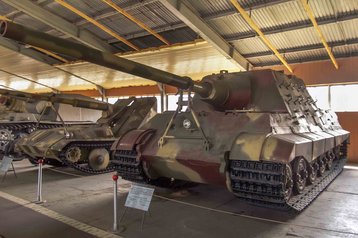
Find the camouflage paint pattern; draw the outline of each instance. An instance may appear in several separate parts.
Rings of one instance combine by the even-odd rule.
[[[262,175],[273,180],[274,186],[269,186],[276,202],[280,203],[292,189],[292,177],[294,177],[295,188],[299,188],[299,177],[307,177],[306,164],[313,168],[311,161],[319,160],[321,168],[330,167],[327,161],[346,153],[346,145],[349,138],[349,132],[342,129],[335,114],[318,108],[306,89],[303,81],[295,77],[288,77],[282,73],[269,70],[233,73],[221,72],[217,74],[204,77],[201,82],[195,82],[189,78],[173,74],[76,43],[27,28],[13,23],[2,21],[0,25],[0,35],[21,42],[75,58],[172,86],[195,93],[194,99],[190,100],[188,110],[184,112],[180,110],[158,114],[137,130],[129,131],[112,145],[112,163],[116,163],[118,171],[122,176],[149,182],[161,177],[205,183],[227,185],[230,191],[236,190],[235,194],[246,198],[248,191],[251,198],[261,200],[254,194],[259,188],[266,197],[267,181],[262,181]],[[247,168],[246,165],[262,166],[270,163],[272,169],[267,173],[259,168]],[[292,164],[296,172],[291,170],[290,161],[296,161]],[[234,182],[238,187],[231,187]],[[253,177],[247,179],[246,175]],[[252,180],[247,183],[245,179]]]
[[[175,117],[163,143],[159,143],[164,134],[166,128],[175,112],[167,112],[157,115],[141,128],[129,132],[115,142],[112,147],[114,151],[134,149],[138,152],[137,160],[143,162],[147,176],[153,180],[161,177],[165,177],[201,183],[218,184],[225,185],[228,161],[236,160],[257,161],[269,161],[281,163],[288,163],[298,157],[304,157],[309,162],[316,159],[321,155],[337,146],[348,139],[349,133],[340,127],[334,112],[319,109],[309,94],[302,80],[294,77],[288,77],[282,73],[269,70],[233,73],[222,72],[218,74],[205,77],[203,82],[226,82],[233,91],[238,89],[230,85],[234,83],[244,88],[246,92],[241,98],[227,96],[225,104],[217,105],[208,103],[197,94],[193,97],[191,109],[184,112],[179,112]],[[186,119],[191,122],[190,128],[185,128],[183,123]],[[203,133],[210,143],[209,148],[205,147]],[[196,125],[193,113],[197,118],[201,129]],[[143,139],[142,134],[147,134]]]
[[[126,132],[130,130],[138,128],[141,124],[145,122],[156,113],[156,97],[140,98],[136,98],[132,97],[128,99],[119,100],[112,106],[111,106],[109,111],[105,111],[100,119],[98,119],[97,123],[92,125],[84,125],[72,126],[68,128],[56,128],[45,130],[39,130],[30,134],[31,135],[21,138],[16,144],[16,150],[23,153],[32,158],[43,158],[60,160],[59,155],[64,149],[68,145],[75,142],[84,143],[92,143],[109,142],[111,143]]]
[[[29,93],[4,89],[0,89],[0,93],[2,96],[2,105],[0,113],[0,156],[6,153],[15,157],[22,157],[20,151],[15,152],[13,148],[17,140],[34,131],[37,129],[45,129],[57,127],[63,127],[63,122],[57,120],[57,111],[60,103],[67,104],[77,107],[88,108],[90,109],[112,111],[112,107],[109,103],[103,102],[81,95],[71,95],[50,93],[38,94]],[[94,124],[93,122],[76,122],[69,121],[65,122],[66,126],[86,126]]]

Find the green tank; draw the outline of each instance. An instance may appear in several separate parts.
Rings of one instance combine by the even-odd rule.
[[[34,161],[41,159],[45,159],[48,163],[53,164],[58,162],[84,172],[94,174],[109,172],[114,169],[109,163],[109,150],[115,139],[121,136],[130,130],[136,129],[143,123],[152,117],[156,112],[156,97],[141,98],[129,97],[131,98],[119,100],[106,111],[104,111],[103,115],[94,125],[81,125],[43,130],[36,131],[27,136],[22,138],[17,141],[15,150],[30,157]]]
[[[93,122],[75,121],[68,121],[64,122],[58,119],[58,115],[57,111],[59,107],[59,103],[68,104],[79,107],[102,110],[108,108],[107,103],[102,102],[80,95],[72,95],[48,93],[44,94],[35,94],[4,89],[0,89],[0,93],[2,96],[2,106],[0,112],[0,156],[8,155],[18,159],[22,158],[22,154],[18,153],[13,150],[16,141],[20,138],[33,132],[38,129],[45,129],[61,127],[65,124],[69,127],[75,125],[88,125],[93,124]]]
[[[347,148],[350,133],[341,127],[334,112],[320,109],[309,94],[302,80],[293,76],[288,76],[281,72],[269,70],[229,73],[225,71],[205,77],[199,82],[150,67],[75,43],[3,21],[0,25],[0,34],[11,39],[44,48],[51,51],[97,64],[175,87],[190,94],[186,102],[181,95],[176,111],[158,114],[137,129],[129,131],[119,138],[112,146],[110,165],[125,179],[133,181],[154,184],[162,180],[172,181],[179,180],[223,186],[239,198],[261,206],[292,209],[300,211],[309,205],[342,171],[347,155]]]

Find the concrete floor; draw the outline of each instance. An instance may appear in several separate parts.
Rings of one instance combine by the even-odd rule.
[[[346,168],[343,172],[305,211],[298,215],[256,207],[240,201],[224,189],[205,185],[199,185],[176,191],[156,188],[150,211],[146,218],[143,231],[140,230],[142,212],[129,209],[120,225],[119,237],[196,237],[346,237],[358,237],[358,168]],[[110,232],[113,224],[112,206],[113,200],[111,174],[92,176],[87,176],[68,168],[54,168],[46,167],[44,171],[43,198],[47,200],[43,207],[86,224],[105,231]],[[15,203],[8,199],[0,198],[0,235],[7,238],[58,237],[96,237]],[[15,164],[18,175],[17,179],[10,172],[4,182],[0,184],[0,191],[28,201],[33,201],[36,197],[37,170],[25,160]],[[120,190],[119,213],[123,212],[123,205],[131,183],[120,179],[119,192]]]

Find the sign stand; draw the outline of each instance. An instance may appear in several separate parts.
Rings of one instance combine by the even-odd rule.
[[[114,199],[113,205],[114,213],[113,211],[114,217],[113,228],[113,232],[118,232],[118,216],[117,212],[118,202],[118,172],[116,172],[112,177],[113,181],[114,193],[113,199]]]
[[[17,176],[14,165],[13,164],[13,159],[12,157],[4,156],[2,160],[1,159],[0,168],[0,172],[4,172],[1,183],[3,183],[4,182],[7,175],[9,171],[14,171],[13,172],[16,179],[17,177]],[[13,169],[9,170],[9,169],[11,165],[11,168]]]
[[[142,187],[143,186],[133,185],[132,186],[128,194],[125,204],[125,209],[119,221],[119,223],[121,222],[124,217],[126,213],[128,208],[132,208],[136,209],[141,210],[143,211],[141,223],[141,231],[143,230],[145,218],[147,211],[150,215],[149,211],[149,207],[154,193],[154,188]]]
[[[38,204],[42,204],[46,202],[47,201],[43,201],[42,196],[42,169],[44,161],[43,159],[39,159],[38,162],[38,176],[37,193],[37,198],[35,202],[34,203]]]

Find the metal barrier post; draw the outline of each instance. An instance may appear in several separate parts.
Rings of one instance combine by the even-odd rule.
[[[37,193],[37,198],[35,202],[35,203],[40,204],[44,203],[44,201],[42,199],[42,169],[44,161],[43,159],[39,159],[38,162],[38,176]]]
[[[117,213],[118,203],[118,174],[117,172],[112,176],[114,189],[113,200],[114,198],[113,202],[114,216],[113,231],[116,232],[118,231],[118,217]]]

